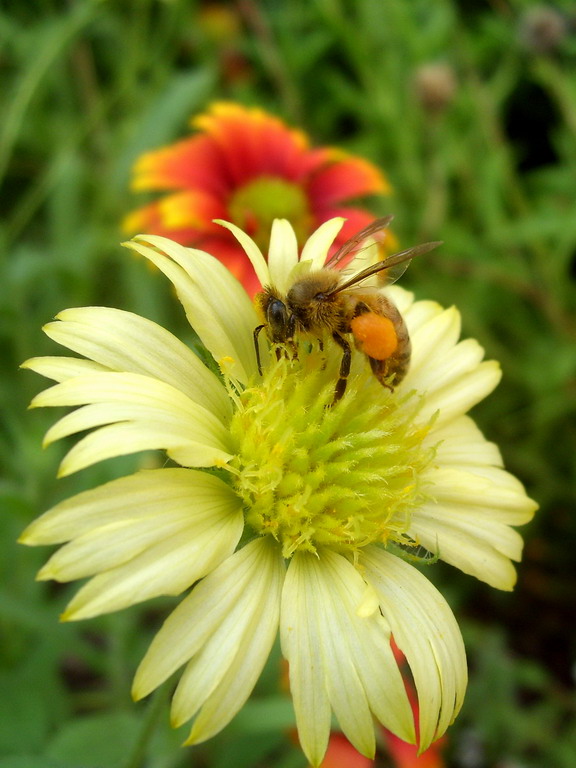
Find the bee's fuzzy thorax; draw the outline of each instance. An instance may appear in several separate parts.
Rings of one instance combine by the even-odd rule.
[[[310,274],[294,283],[287,294],[287,306],[296,318],[298,326],[304,331],[314,331],[314,329],[328,329],[339,330],[340,303],[338,294],[332,298],[329,294],[336,289],[342,277],[337,270],[324,269]]]

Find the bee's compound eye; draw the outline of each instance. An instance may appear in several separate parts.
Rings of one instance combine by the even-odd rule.
[[[273,299],[268,305],[266,312],[266,317],[272,332],[274,339],[280,341],[286,337],[288,324],[288,314],[286,306],[280,299]]]
[[[286,315],[286,305],[280,300],[276,299],[271,301],[267,309],[267,319],[272,325],[281,324],[285,321]]]

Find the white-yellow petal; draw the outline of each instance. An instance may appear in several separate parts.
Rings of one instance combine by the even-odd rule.
[[[129,312],[102,307],[86,307],[64,310],[57,315],[56,321],[47,324],[44,329],[47,335],[58,343],[112,370],[146,375],[168,383],[181,391],[191,399],[214,413],[222,420],[229,419],[231,411],[230,399],[220,381],[199,359],[191,350],[172,334],[154,322]]]
[[[302,250],[300,261],[311,261],[311,269],[317,270],[323,268],[328,256],[329,250],[338,234],[344,225],[345,219],[340,217],[335,217],[325,222],[309,237]]]
[[[206,697],[212,693],[225,671],[221,669],[218,643],[225,642],[228,635],[232,636],[232,648],[237,637],[238,626],[245,632],[251,622],[250,618],[266,604],[269,615],[263,619],[261,638],[269,636],[271,619],[276,634],[279,597],[283,573],[283,562],[268,544],[259,539],[247,545],[224,561],[194,588],[190,595],[184,599],[168,618],[150,646],[136,673],[133,686],[133,695],[137,700],[147,695],[180,667],[198,654],[208,644],[212,652],[205,654],[207,664],[216,665],[210,670],[215,677],[204,683],[204,699],[183,686],[175,715],[176,719],[183,722],[196,711],[194,702],[200,707]],[[194,667],[196,676],[203,674],[201,667]],[[215,644],[212,638],[219,633],[219,641]]]
[[[418,417],[425,421],[431,419],[437,414],[436,427],[441,427],[447,424],[452,420],[465,414],[475,405],[482,400],[495,389],[501,378],[501,370],[499,364],[495,361],[484,361],[464,371],[455,371],[454,377],[441,388],[434,387],[434,391],[429,391],[424,399]],[[403,392],[411,383],[408,376],[398,388],[398,392]]]
[[[417,360],[410,370],[409,384],[421,392],[427,392],[429,397],[434,393],[439,392],[444,394],[453,385],[452,382],[457,382],[464,374],[477,369],[484,356],[484,350],[475,339],[467,339],[446,350],[436,358],[436,365],[431,362],[421,366]],[[443,361],[441,365],[437,365],[439,360]]]
[[[331,705],[345,734],[358,750],[369,756],[373,751],[373,728],[370,710],[390,729],[406,740],[414,740],[413,718],[401,676],[389,645],[389,629],[378,612],[367,616],[361,609],[365,598],[366,586],[360,575],[344,557],[325,549],[316,556],[299,552],[293,557],[288,570],[283,596],[281,626],[282,649],[290,665],[290,677],[300,740],[307,756],[314,765],[322,761],[330,723],[326,713]],[[314,714],[319,704],[322,721]]]
[[[65,477],[106,459],[151,450],[163,450],[177,463],[184,467],[202,467],[223,466],[232,458],[232,454],[216,446],[212,442],[208,444],[190,439],[185,435],[179,434],[174,423],[166,425],[163,420],[154,420],[150,418],[144,424],[125,422],[101,427],[80,440],[65,456],[60,465],[57,477]]]
[[[503,462],[501,454],[498,448],[494,443],[487,441],[473,420],[467,416],[462,416],[439,428],[435,425],[426,439],[425,444],[435,448],[435,464],[445,465],[474,467],[487,466],[501,467]]]
[[[400,394],[414,389],[425,396],[420,413],[422,419],[430,419],[438,412],[435,428],[438,429],[465,413],[494,389],[500,380],[501,372],[498,364],[493,361],[481,362],[485,351],[473,338],[458,343],[461,323],[460,314],[454,307],[446,310],[434,302],[419,301],[412,304],[403,312],[409,331],[412,343],[411,361],[406,377],[397,389]]]
[[[469,514],[465,520],[449,519],[442,509],[431,505],[424,505],[414,512],[409,531],[415,541],[465,573],[472,575],[498,589],[511,590],[516,582],[516,571],[509,558],[519,559],[522,546],[522,537],[515,531],[502,523],[474,524]]]
[[[275,219],[272,226],[268,256],[269,279],[267,284],[271,284],[282,294],[286,294],[290,288],[289,277],[291,272],[298,262],[298,245],[294,230],[289,222],[284,219]]]
[[[352,648],[354,644],[352,629],[346,609],[350,600],[350,594],[356,586],[365,587],[359,576],[346,560],[331,562],[331,555],[327,554],[319,559],[326,567],[317,569],[316,583],[311,588],[317,588],[316,617],[319,625],[324,625],[322,645],[326,685],[331,706],[343,732],[359,752],[373,758],[375,750],[375,739],[372,718],[365,690],[356,665]],[[370,621],[370,618],[361,618],[359,622]],[[386,642],[386,636],[382,635],[382,642]],[[355,600],[354,607],[360,604]]]
[[[407,325],[411,338],[415,337],[419,329],[431,321],[437,316],[446,311],[438,302],[427,300],[414,301],[405,307],[400,292],[404,290],[398,286],[394,285],[386,289],[386,294],[390,296],[402,313]]]
[[[79,620],[119,610],[159,595],[177,595],[214,569],[234,551],[243,530],[243,517],[240,509],[235,513],[214,519],[202,530],[195,529],[185,537],[178,532],[159,540],[127,562],[94,576],[76,595],[67,607],[62,619],[67,620]]]
[[[476,519],[481,527],[484,523],[488,526],[492,520],[510,525],[523,525],[531,520],[538,505],[527,496],[524,487],[513,475],[498,467],[454,467],[438,465],[434,467],[428,467],[422,474],[423,483],[430,482],[430,493],[441,510],[451,516],[465,520],[462,516],[461,508],[467,509],[472,522]],[[452,506],[457,511],[451,512]]]
[[[428,384],[425,379],[426,374],[443,375],[445,370],[445,358],[458,342],[461,329],[461,317],[458,311],[453,307],[434,315],[416,329],[411,328],[412,352],[410,367],[410,376],[416,377],[414,385],[420,390],[428,389]]]
[[[269,654],[278,630],[281,591],[285,573],[284,563],[277,548],[270,543],[261,540],[254,543],[259,549],[259,565],[254,568],[250,587],[240,601],[244,605],[245,613],[235,627],[236,632],[241,635],[239,642],[226,659],[222,657],[216,638],[211,638],[206,654],[216,666],[220,661],[226,672],[203,704],[186,742],[188,744],[198,743],[207,739],[222,729],[242,707],[255,685]],[[195,697],[194,673],[198,674],[204,665],[199,658],[192,661],[177,690],[177,695],[189,700]],[[184,684],[187,677],[188,687]]]
[[[390,645],[390,627],[376,610],[368,614],[363,611],[367,592],[372,592],[372,585],[366,583],[346,559],[331,552],[325,560],[328,566],[326,570],[327,584],[333,584],[333,614],[342,620],[341,606],[346,606],[348,615],[344,617],[341,634],[348,639],[351,656],[365,690],[370,707],[377,719],[390,730],[404,740],[411,742],[415,741],[415,734],[411,707],[405,693],[404,683]]]
[[[325,678],[322,640],[324,628],[318,617],[316,590],[310,581],[307,556],[294,555],[290,563],[283,588],[280,624],[282,651],[289,664],[290,685],[295,711],[300,743],[305,754],[313,766],[319,765],[326,751],[330,732],[331,710]]]
[[[116,428],[104,427],[81,440],[68,455],[61,468],[62,473],[68,474],[97,461],[135,451],[164,448],[180,463],[204,466],[227,461],[231,458],[229,433],[218,418],[169,384],[140,374],[111,372],[97,374],[69,379],[42,392],[32,401],[35,407],[88,404],[88,406],[66,416],[52,427],[47,434],[47,442],[89,427],[117,422]]]
[[[200,491],[199,498],[192,492],[187,497],[180,495],[177,500],[168,496],[168,503],[156,504],[156,516],[131,516],[130,507],[123,509],[123,516],[107,524],[97,521],[95,527],[61,547],[48,561],[38,574],[38,579],[51,579],[66,581],[83,578],[111,569],[130,560],[156,543],[168,538],[192,539],[212,535],[221,522],[240,515],[241,503],[235,496],[225,504],[219,499],[217,505],[212,498],[209,504],[204,503]],[[165,476],[165,483],[170,480]]]
[[[54,579],[61,582],[65,582],[88,577],[113,568],[128,561],[148,548],[157,541],[177,535],[181,537],[193,535],[207,526],[206,520],[203,525],[191,524],[188,510],[181,509],[175,512],[163,516],[161,530],[157,520],[145,519],[136,521],[126,520],[100,527],[78,538],[59,548],[41,569],[37,576],[38,580]]]
[[[268,266],[262,253],[252,238],[248,236],[245,232],[234,224],[223,220],[215,220],[216,223],[224,227],[230,231],[238,241],[245,252],[251,263],[262,286],[268,285],[270,281]]]
[[[110,369],[91,360],[86,360],[69,357],[47,356],[45,357],[37,357],[29,359],[22,364],[21,368],[32,370],[47,378],[60,382],[78,376],[84,376],[93,373],[99,373],[111,371]]]
[[[207,516],[235,513],[238,507],[238,498],[229,485],[213,475],[192,469],[172,468],[166,469],[143,470],[132,475],[114,480],[93,489],[85,491],[59,503],[30,524],[19,539],[21,543],[29,545],[41,545],[61,543],[84,535],[98,528],[125,521],[154,520],[162,527],[163,515],[183,507],[189,509],[191,516],[201,519]]]
[[[219,261],[204,252],[185,248],[165,238],[151,235],[144,235],[123,244],[144,256],[157,266],[173,283],[190,323],[223,371],[245,383],[257,375],[257,368],[252,335],[259,321],[251,301],[242,286]]]
[[[382,613],[390,625],[395,642],[405,655],[412,672],[418,693],[420,717],[420,751],[425,750],[433,741],[441,736],[457,715],[462,704],[467,683],[467,670],[464,646],[458,626],[448,605],[442,596],[428,580],[411,565],[375,546],[369,546],[362,551],[360,563],[366,570],[366,577],[379,595]]]
[[[538,505],[527,496],[521,483],[502,468],[483,465],[475,466],[444,466],[436,464],[423,473],[424,482],[428,481],[429,494],[434,498],[414,511],[409,532],[417,541],[444,560],[500,589],[511,589],[515,582],[515,571],[509,559],[520,560],[523,544],[522,537],[510,526],[524,524],[530,520]]]

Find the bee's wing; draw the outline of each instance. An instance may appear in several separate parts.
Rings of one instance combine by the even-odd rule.
[[[348,280],[341,284],[334,290],[330,292],[327,296],[331,296],[340,292],[374,275],[385,271],[386,274],[382,285],[388,285],[393,283],[404,273],[412,259],[417,256],[426,253],[440,245],[442,241],[435,241],[418,245],[390,256],[385,259],[370,266],[353,276]]]
[[[392,220],[394,216],[391,215],[378,219],[372,222],[354,235],[341,246],[328,260],[323,266],[333,268],[344,258],[353,251],[358,250],[363,241],[386,228]]]

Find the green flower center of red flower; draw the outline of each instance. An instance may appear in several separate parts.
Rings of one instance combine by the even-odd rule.
[[[262,249],[268,245],[273,220],[277,218],[284,218],[290,221],[294,229],[299,243],[303,243],[309,235],[312,224],[312,218],[309,211],[307,197],[303,189],[297,184],[273,176],[262,176],[241,187],[232,197],[229,203],[229,211],[232,222],[249,234]]]

